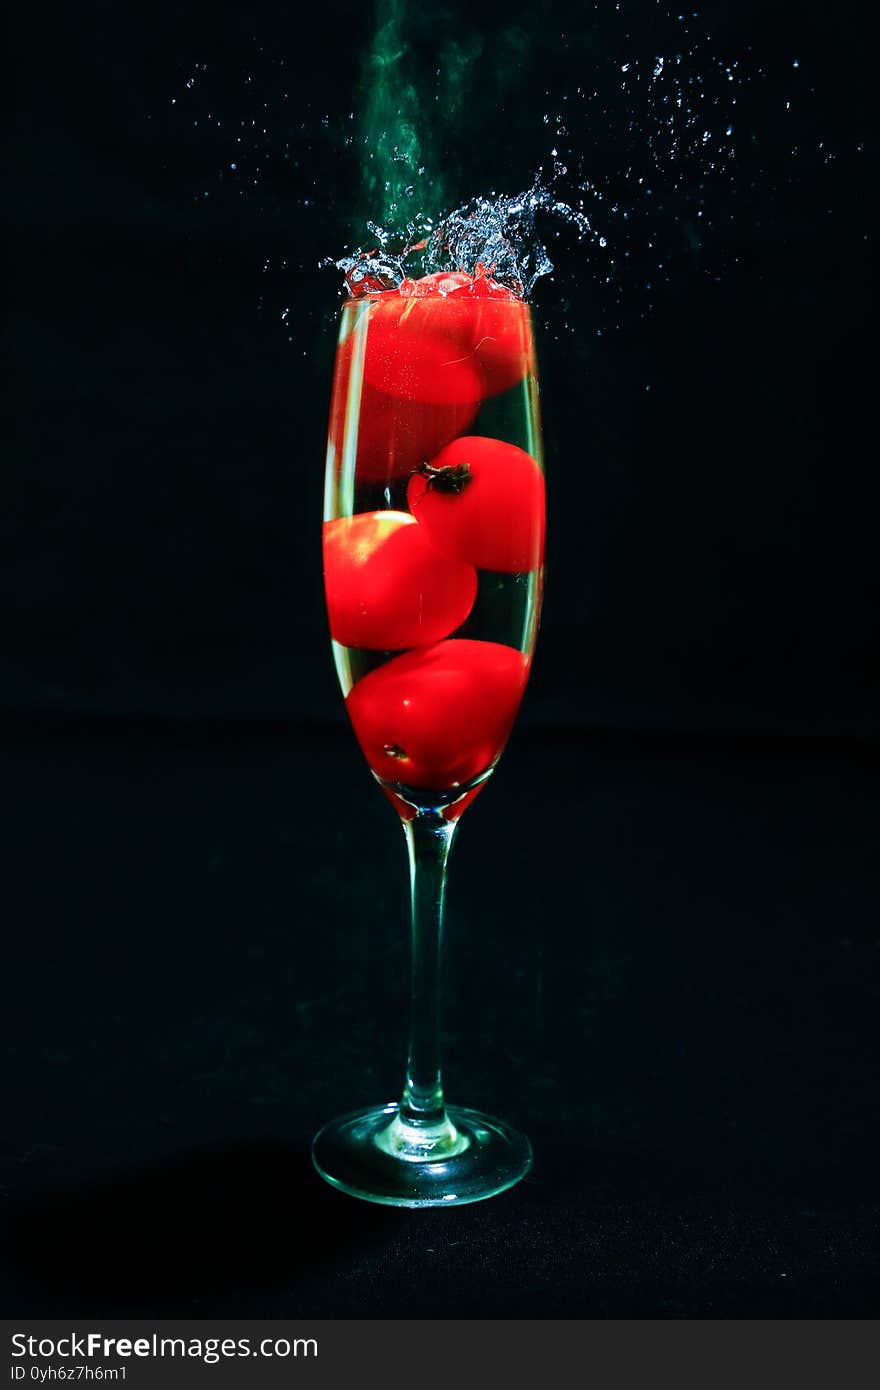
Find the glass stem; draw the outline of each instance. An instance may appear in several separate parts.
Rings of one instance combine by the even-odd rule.
[[[409,1053],[406,1078],[399,1114],[404,1124],[427,1128],[441,1127],[447,1124],[441,1077],[440,1034],[441,957],[447,861],[458,823],[445,820],[438,812],[422,811],[404,825],[409,850],[412,912],[412,978]]]

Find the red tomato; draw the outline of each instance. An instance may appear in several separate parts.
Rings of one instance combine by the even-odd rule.
[[[364,380],[371,388],[405,400],[440,405],[475,406],[481,400],[510,388],[534,366],[529,315],[526,305],[511,291],[482,276],[475,278],[461,272],[445,272],[402,283],[401,289],[372,294],[364,363]]]
[[[358,740],[371,767],[380,778],[418,788],[445,790],[461,785],[486,771],[500,754],[518,709],[528,673],[528,658],[517,649],[496,643],[453,638],[394,658],[357,681],[345,702]]]
[[[377,390],[363,381],[357,421],[355,469],[358,482],[388,484],[409,474],[419,464],[430,458],[454,437],[469,428],[477,411],[477,403],[438,405],[416,400],[409,400]],[[328,433],[330,446],[340,458],[346,443],[352,349],[351,337],[341,343],[338,351]]]
[[[534,369],[534,353],[528,309],[522,300],[511,291],[482,275],[472,277],[462,273],[442,273],[416,281],[416,287],[436,284],[436,291],[445,296],[442,322],[443,331],[455,341],[480,372],[484,398],[498,394],[512,387],[529,371]]]
[[[419,464],[432,457],[448,442],[471,426],[477,407],[475,403],[439,405],[407,400],[375,390],[365,382],[362,389],[355,468],[358,482],[390,483],[411,473]]]
[[[365,513],[324,523],[323,535],[325,588],[331,636],[345,646],[378,650],[397,650],[433,643],[455,630],[467,618],[476,596],[477,582],[474,568],[435,551],[410,514],[390,510]]]
[[[477,436],[466,436],[453,440],[426,467],[412,476],[407,489],[408,506],[431,542],[442,553],[486,570],[519,573],[533,570],[543,562],[545,533],[545,491],[543,475],[536,461],[522,449],[503,441]]]
[[[388,787],[380,784],[382,790],[402,820],[407,821],[414,819],[418,812],[418,808],[405,800]]]
[[[404,298],[397,293],[378,296],[372,310],[367,332],[364,366],[364,381],[374,389],[406,400],[443,405],[476,405],[484,394],[483,379],[467,347],[444,332],[446,302],[441,298]]]
[[[441,812],[442,817],[449,821],[457,821],[466,810],[480,794],[488,783],[484,780],[466,793],[456,801],[445,807]]]
[[[487,784],[485,779],[453,802],[443,807],[440,813],[443,818],[450,822],[458,821],[463,813],[473,802]],[[418,807],[403,798],[386,785],[380,784],[382,790],[402,820],[407,821],[414,819],[418,812]]]
[[[404,280],[400,287],[400,293],[406,298],[422,298],[439,295],[445,297],[459,290],[471,287],[474,282],[473,277],[462,271],[446,271],[429,274],[416,280]],[[511,292],[504,290],[505,296]]]

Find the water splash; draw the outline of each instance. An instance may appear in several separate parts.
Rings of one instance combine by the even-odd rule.
[[[542,234],[541,223],[545,217],[558,218],[574,229],[580,241],[587,238],[603,243],[587,216],[557,197],[536,178],[530,188],[518,194],[477,196],[440,218],[436,225],[428,218],[423,224],[408,223],[401,245],[400,234],[374,223],[367,224],[377,243],[370,251],[359,250],[327,263],[343,270],[349,291],[355,294],[382,288],[397,288],[407,278],[447,271],[464,271],[474,276],[483,271],[527,299],[538,279],[554,270]]]
[[[668,277],[668,264],[686,252],[692,272],[707,240],[713,205],[727,202],[737,178],[735,131],[744,112],[737,105],[756,75],[747,58],[718,52],[695,15],[673,15],[659,8],[635,48],[626,29],[618,37],[630,51],[584,39],[581,65],[588,80],[554,93],[541,121],[553,141],[526,191],[513,196],[477,196],[433,218],[416,209],[426,202],[425,162],[409,170],[413,182],[392,199],[373,199],[383,215],[365,225],[371,241],[359,237],[355,249],[321,263],[343,269],[349,291],[399,285],[406,276],[463,269],[473,274],[478,264],[493,268],[495,278],[527,295],[554,267],[546,243],[570,232],[593,250],[588,271],[594,281],[612,287],[619,297],[636,270],[643,299]],[[370,106],[371,120],[380,110],[386,123],[374,125],[364,136],[381,153],[389,129],[407,128],[412,106],[399,70],[396,79],[382,82],[382,102]],[[423,111],[418,159],[430,164],[434,141]],[[404,0],[385,0],[400,27],[405,17]],[[595,20],[600,35],[617,24],[610,15]],[[463,63],[458,81],[465,83],[474,76]],[[385,180],[385,191],[398,187],[393,178]],[[458,130],[459,146],[468,132]]]
[[[785,235],[784,218],[793,205],[787,189],[843,156],[843,131],[821,126],[821,107],[798,47],[761,65],[736,31],[711,35],[691,12],[677,16],[663,6],[639,12],[637,25],[626,8],[601,7],[554,50],[553,87],[540,89],[537,61],[526,35],[515,29],[488,32],[478,15],[457,27],[441,2],[430,21],[402,0],[377,0],[384,16],[384,104],[371,104],[365,85],[356,101],[345,86],[303,100],[278,45],[273,50],[257,42],[246,56],[239,87],[221,50],[182,67],[176,87],[167,93],[167,119],[200,147],[193,164],[193,201],[197,217],[230,220],[263,272],[259,299],[279,313],[291,303],[291,276],[308,275],[320,265],[396,286],[406,275],[495,264],[497,277],[529,294],[546,281],[554,262],[553,320],[563,332],[575,301],[590,295],[590,313],[604,333],[645,315],[694,275],[720,280],[737,258],[737,241]],[[362,51],[362,79],[374,78],[379,27]],[[497,138],[499,111],[504,110],[504,143]],[[525,189],[520,196],[486,189]]]

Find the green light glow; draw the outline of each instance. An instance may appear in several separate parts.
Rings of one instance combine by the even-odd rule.
[[[366,57],[362,89],[363,182],[369,216],[387,226],[407,219],[399,215],[411,198],[405,190],[415,186],[419,178],[421,149],[419,97],[416,85],[416,68],[411,49],[403,34],[406,7],[403,0],[377,0],[375,37]]]
[[[462,9],[433,5],[429,14],[403,0],[376,0],[374,37],[365,55],[359,92],[362,183],[366,215],[384,227],[399,229],[423,216],[435,219],[472,192],[470,188],[451,187],[441,173],[458,169],[463,141],[472,141],[475,109],[484,129],[488,115],[502,111],[510,89],[523,85],[529,45],[524,31],[514,26],[494,30],[490,37],[470,30]]]

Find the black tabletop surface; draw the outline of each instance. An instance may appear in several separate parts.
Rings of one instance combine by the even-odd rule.
[[[360,1203],[329,1190],[309,1166],[309,1137],[332,1114],[395,1096],[404,1054],[407,943],[404,839],[346,730],[219,725],[206,729],[121,724],[10,731],[1,759],[11,815],[4,828],[4,1131],[0,1152],[7,1272],[2,1305],[16,1316],[872,1317],[878,1308],[875,1041],[878,969],[876,749],[853,742],[517,732],[493,783],[464,819],[451,866],[448,944],[447,1085],[453,1100],[494,1110],[529,1131],[535,1170],[514,1192],[459,1210],[397,1212]]]

